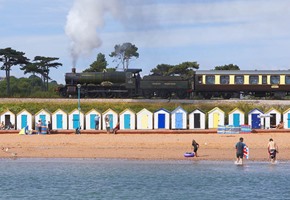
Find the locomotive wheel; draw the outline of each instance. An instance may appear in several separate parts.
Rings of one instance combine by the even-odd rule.
[[[147,99],[151,99],[153,95],[153,92],[149,90],[144,90],[143,92],[143,96]]]
[[[181,99],[185,99],[187,97],[187,93],[184,91],[178,91],[177,94],[178,98]]]

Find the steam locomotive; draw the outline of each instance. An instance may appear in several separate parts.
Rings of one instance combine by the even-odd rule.
[[[79,91],[80,97],[95,98],[138,98],[136,97],[150,98],[154,97],[161,98],[169,98],[173,96],[180,99],[195,98],[209,99],[213,97],[221,97],[225,99],[234,98],[238,98],[242,95],[248,95],[260,97],[275,96],[284,97],[290,94],[290,71],[286,70],[201,70],[197,70],[192,77],[182,76],[145,76],[141,78],[140,73],[142,69],[129,69],[125,71],[103,72],[90,72],[76,73],[74,68],[71,73],[65,73],[65,85],[58,88],[59,94],[63,97],[72,97],[77,96]]]

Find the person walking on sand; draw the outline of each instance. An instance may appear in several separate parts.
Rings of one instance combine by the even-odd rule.
[[[193,138],[192,143],[193,151],[196,157],[198,157],[197,153],[198,147],[199,149],[199,145]]]
[[[278,145],[274,142],[272,138],[269,139],[268,148],[268,152],[270,157],[271,163],[275,163],[276,161],[276,153],[278,153]]]
[[[236,164],[243,164],[244,149],[246,145],[243,141],[243,140],[242,136],[239,140],[239,142],[237,142],[235,147],[236,149],[236,155],[237,161],[236,159]]]

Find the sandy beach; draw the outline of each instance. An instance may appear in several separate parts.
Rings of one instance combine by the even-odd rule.
[[[280,160],[290,160],[290,136],[286,133],[264,133],[262,134],[234,134],[230,135],[222,134],[115,134],[98,134],[94,135],[90,134],[83,134],[79,135],[69,134],[33,135],[1,134],[0,155],[1,158],[103,158],[126,159],[159,160],[182,160],[186,159],[201,160],[235,160],[235,145],[238,141],[240,137],[244,137],[244,142],[250,147],[250,156],[249,160],[260,161],[268,161],[267,145],[269,138],[273,138],[279,147],[279,153],[276,157]],[[194,138],[200,145],[198,152],[199,157],[189,158],[184,157],[185,152],[191,151],[191,142]]]

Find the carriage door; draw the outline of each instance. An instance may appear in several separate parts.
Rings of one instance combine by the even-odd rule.
[[[194,113],[194,128],[201,128],[201,117],[200,113]]]
[[[63,129],[63,115],[61,114],[57,114],[56,117],[57,123],[57,127],[55,128],[59,129]]]
[[[219,113],[213,113],[213,128],[217,128],[219,124]]]
[[[89,125],[90,129],[95,129],[96,125],[95,127],[95,120],[96,114],[90,114],[90,127]]]
[[[178,129],[182,129],[183,127],[183,114],[181,113],[176,113],[175,120],[175,128]]]
[[[79,114],[73,114],[73,129],[75,129],[79,127],[79,123],[80,117],[79,119]]]
[[[147,114],[143,114],[141,117],[141,129],[148,129],[148,120],[149,116]]]
[[[271,115],[270,120],[270,127],[274,127],[278,124],[276,120],[276,114],[269,114]]]
[[[131,128],[130,124],[131,120],[131,115],[129,114],[124,114],[124,129],[130,129]]]
[[[165,114],[158,114],[158,128],[161,128],[159,129],[164,128],[165,128]]]
[[[240,125],[240,114],[238,113],[234,113],[233,116],[233,126],[235,127],[239,127]]]
[[[251,122],[252,126],[252,129],[260,129],[261,127],[261,118],[259,118],[259,115],[261,114],[254,114],[250,115],[252,116],[252,122],[251,120],[252,124]]]
[[[28,125],[27,122],[27,115],[21,115],[21,129],[27,126]]]

